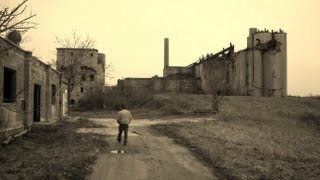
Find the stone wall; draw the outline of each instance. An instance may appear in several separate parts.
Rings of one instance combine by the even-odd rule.
[[[19,48],[8,42],[0,38],[0,110],[0,118],[2,126],[0,130],[4,130],[9,131],[15,129],[20,129],[24,127],[24,123],[23,119],[25,114],[23,113],[24,93],[25,89],[24,85],[26,80],[24,72],[25,72],[25,65],[24,60],[26,55],[25,52],[19,50]],[[4,90],[9,88],[11,88],[7,86],[9,85],[4,83],[4,72],[5,68],[12,70],[15,74],[15,85],[13,96],[13,102],[4,102]]]

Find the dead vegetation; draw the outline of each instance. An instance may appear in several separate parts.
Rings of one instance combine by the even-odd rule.
[[[162,125],[153,127],[163,133],[173,138],[178,142],[190,147],[196,154],[209,163],[213,170],[223,178],[246,179],[318,179],[320,176],[320,137],[319,127],[320,117],[319,111],[320,107],[320,101],[316,98],[299,98],[295,97],[283,98],[239,97],[224,97],[222,100],[222,111],[218,116],[217,121],[208,121],[200,123],[193,123]]]
[[[46,125],[34,125],[32,133],[28,133],[26,137],[19,141],[17,141],[5,146],[0,146],[0,179],[83,179],[87,174],[91,172],[92,166],[98,154],[102,152],[105,152],[108,145],[103,135],[90,133],[82,134],[76,132],[77,128],[92,127],[101,127],[101,125],[97,125],[84,119],[80,120],[75,122],[65,121],[56,124]]]

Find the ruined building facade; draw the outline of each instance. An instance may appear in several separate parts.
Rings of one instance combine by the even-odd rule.
[[[68,107],[66,99],[67,95],[67,78],[61,73],[51,68],[52,67],[32,55],[32,52],[22,49],[17,42],[0,37],[0,134],[13,134],[23,130],[29,130],[33,122],[47,121],[56,120],[67,114]]]
[[[75,76],[71,79],[75,81],[69,83],[73,83],[71,92],[70,103],[71,105],[76,107],[81,99],[88,97],[91,93],[95,93],[97,91],[102,91],[105,85],[105,75],[106,71],[105,66],[106,65],[105,54],[99,53],[97,49],[77,48],[57,48],[57,70],[61,71],[67,76]]]
[[[192,93],[201,92],[207,94],[215,93],[223,95],[238,95],[283,97],[287,96],[287,56],[286,33],[281,30],[277,31],[271,31],[265,30],[261,31],[256,28],[250,28],[247,40],[247,48],[236,52],[234,50],[234,45],[230,44],[229,47],[215,54],[211,53],[201,57],[199,60],[187,66],[169,66],[169,40],[166,38],[164,42],[164,62],[163,77],[159,78],[128,78],[118,81],[118,85],[128,88],[148,88],[158,92],[187,92]]]

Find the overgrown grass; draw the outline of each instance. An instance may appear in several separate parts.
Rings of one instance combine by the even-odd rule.
[[[153,127],[157,130],[174,138],[177,142],[188,146],[195,150],[195,152],[208,162],[214,170],[224,178],[255,179],[320,179],[320,133],[319,128],[320,116],[319,112],[320,106],[320,101],[315,98],[268,98],[246,97],[224,97],[222,100],[222,111],[218,117],[218,121],[208,121],[200,123],[190,123],[170,125],[161,125]]]
[[[103,136],[98,134],[80,134],[75,131],[79,128],[89,127],[101,127],[101,125],[97,125],[85,119],[80,119],[79,121],[75,122],[64,121],[54,125],[38,125],[33,128],[33,132],[24,137],[22,141],[18,141],[6,146],[0,146],[0,179],[84,179],[87,174],[91,172],[93,164],[98,154],[105,151],[108,145]]]

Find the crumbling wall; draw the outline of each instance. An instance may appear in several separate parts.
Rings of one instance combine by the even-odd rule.
[[[195,69],[199,69],[198,73],[201,79],[201,88],[205,94],[210,94],[214,91],[213,90],[220,94],[231,95],[229,94],[234,94],[236,89],[235,78],[235,66],[230,65],[227,60],[210,59],[199,63],[195,65]]]
[[[24,72],[25,68],[24,63],[24,52],[19,51],[17,47],[13,46],[9,43],[7,43],[2,39],[0,39],[0,98],[0,119],[1,123],[0,127],[0,131],[10,131],[10,130],[23,128],[24,123],[23,119],[24,115],[23,112],[24,104],[24,92],[25,88],[24,85],[25,79]],[[12,87],[8,87],[8,84],[4,83],[4,68],[10,69],[15,73],[14,81],[15,86],[12,91],[13,95],[13,102],[4,102],[4,90]]]
[[[196,78],[190,77],[188,78],[157,78],[153,80],[154,84],[154,91],[157,93],[168,92],[187,93],[197,93],[201,92],[201,82],[200,78]]]
[[[152,90],[153,88],[153,82],[151,78],[126,78],[126,79],[118,81],[118,86],[122,87],[120,88],[125,88],[135,90],[144,89],[148,89]]]
[[[168,67],[164,67],[164,77],[177,76],[193,76],[194,72],[193,68],[187,67],[174,66],[170,66]]]
[[[117,85],[121,88],[125,89],[138,90],[146,90],[146,89],[154,92],[155,93],[169,92],[186,93],[199,93],[201,90],[201,82],[200,78],[189,77],[183,78],[176,77],[173,77],[169,78],[127,78],[123,80],[119,80]]]

